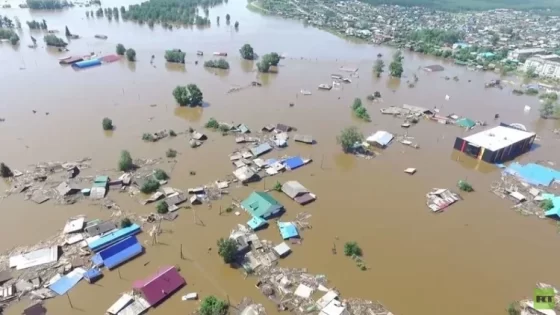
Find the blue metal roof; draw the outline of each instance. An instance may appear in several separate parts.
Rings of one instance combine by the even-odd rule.
[[[117,243],[101,252],[100,251],[100,256],[107,256],[103,258],[103,263],[109,270],[114,268],[127,261],[139,255],[143,252],[143,248],[134,235],[128,238],[118,243]]]
[[[88,244],[89,247],[92,251],[97,252],[129,236],[134,235],[140,232],[141,228],[136,223],[126,228],[119,229],[114,232],[107,234],[96,240]]]
[[[95,268],[90,268],[92,269],[87,270],[85,274],[84,275],[84,279],[90,283],[94,283],[97,280],[103,276],[103,275],[99,269]]]
[[[299,234],[295,225],[291,222],[278,222],[279,229],[283,239],[287,239],[299,237]]]
[[[252,217],[252,219],[247,222],[247,224],[251,229],[256,230],[261,227],[267,224],[267,221],[259,217]]]
[[[520,177],[524,181],[530,184],[536,185],[549,186],[556,180],[560,180],[560,172],[554,169],[550,168],[537,164],[531,163],[524,165],[514,162],[505,169],[505,172]]]
[[[98,59],[89,59],[91,60],[86,60],[82,61],[72,64],[73,67],[79,68],[81,69],[99,65],[101,65],[101,61]]]
[[[83,276],[80,274],[75,274],[73,275],[69,274],[63,276],[58,280],[49,286],[49,289],[60,295],[64,295],[66,293],[72,288],[81,280]]]
[[[293,157],[286,159],[284,163],[285,163],[286,167],[290,169],[291,170],[298,168],[304,165],[304,162],[302,158],[298,156],[294,157]]]
[[[553,208],[545,212],[545,216],[550,217],[555,217],[556,219],[560,219],[560,196],[555,196],[554,194],[550,194],[546,193],[547,194],[542,194],[542,197],[545,199],[551,200],[553,204]]]

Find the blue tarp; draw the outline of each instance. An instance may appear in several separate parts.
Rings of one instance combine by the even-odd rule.
[[[295,225],[291,222],[278,222],[279,229],[283,239],[285,240],[287,239],[299,237],[299,234]]]
[[[285,160],[285,164],[288,169],[292,170],[300,167],[304,165],[304,162],[302,158],[297,156],[296,157],[292,157]]]
[[[129,236],[134,235],[140,232],[141,228],[136,223],[126,228],[119,229],[114,232],[107,234],[96,240],[88,244],[89,247],[92,251],[97,252]]]
[[[103,259],[103,263],[108,269],[112,269],[134,257],[142,253],[143,248],[134,235],[127,238],[99,252],[99,256]]]
[[[560,180],[560,172],[551,168],[546,167],[538,164],[531,163],[524,165],[514,162],[505,169],[505,172],[514,175],[518,177],[524,181],[530,184],[536,185],[549,186],[556,180]]]
[[[263,219],[259,217],[252,217],[252,219],[247,222],[247,224],[251,229],[256,230],[261,227],[267,224],[266,220]]]
[[[96,268],[92,268],[92,269],[87,270],[85,274],[84,275],[84,279],[90,283],[94,283],[95,282],[100,278],[101,278],[103,274],[102,274],[100,270]]]
[[[553,217],[556,219],[560,219],[560,196],[556,196],[553,194],[542,193],[542,197],[545,199],[551,200],[553,204],[553,208],[545,212],[545,216],[549,217]]]
[[[49,289],[60,295],[64,295],[66,293],[72,288],[82,279],[82,275],[75,274],[73,275],[69,274],[64,276],[63,276],[58,280],[49,286]]]
[[[74,63],[73,65],[72,63],[72,67],[79,68],[81,69],[99,65],[101,65],[101,61],[98,59],[89,59],[91,60],[86,60]]]

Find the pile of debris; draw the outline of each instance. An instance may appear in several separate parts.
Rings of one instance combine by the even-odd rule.
[[[494,194],[503,199],[510,199],[514,204],[513,209],[524,215],[535,215],[542,219],[545,218],[545,210],[540,207],[540,203],[545,199],[541,195],[546,192],[520,180],[519,178],[513,175],[503,172],[500,180],[492,183],[491,189]]]

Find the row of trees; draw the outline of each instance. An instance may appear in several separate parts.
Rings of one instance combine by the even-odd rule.
[[[440,29],[424,29],[422,30],[414,31],[408,34],[407,39],[410,41],[420,42],[440,46],[446,44],[451,45],[458,42],[462,41],[465,37],[465,33],[461,31],[457,31]]]
[[[48,28],[48,24],[47,26],[46,20],[43,19],[42,21],[35,21],[37,20],[28,21],[26,22],[29,28],[33,30],[39,30],[37,29],[43,30],[47,30]]]
[[[136,61],[136,54],[135,50],[130,48],[128,49],[125,48],[124,45],[119,43],[116,47],[116,53],[121,56],[126,55],[127,60],[132,62]]]
[[[12,29],[17,25],[15,25],[13,20],[12,20],[6,16],[4,16],[0,15],[0,28],[5,28]]]
[[[265,54],[257,64],[257,68],[259,72],[263,72],[264,73],[269,72],[271,66],[277,67],[280,60],[279,53],[273,52],[268,54]],[[254,51],[254,50],[250,44],[244,44],[239,51],[243,59],[248,60],[254,60],[258,58],[258,55]]]
[[[150,0],[139,5],[131,5],[125,12],[121,12],[123,19],[128,19],[142,23],[168,23],[177,23],[187,25],[209,25],[208,12],[208,8],[224,3],[223,0]],[[198,6],[204,7],[205,17],[198,16]]]
[[[49,34],[44,36],[44,42],[45,42],[47,46],[59,47],[63,47],[67,46],[67,43],[62,39],[58,37],[53,34]]]
[[[71,3],[64,0],[26,0],[26,2],[30,9],[45,10],[55,10],[60,9],[71,6],[73,5]]]
[[[186,53],[183,52],[179,49],[175,49],[171,50],[167,50],[165,53],[164,58],[165,58],[167,62],[177,63],[181,63],[183,64],[185,63],[185,59]]]
[[[1,29],[0,27],[0,39],[9,39],[12,45],[16,45],[19,41],[20,40],[19,37],[16,32],[15,32],[11,29]]]
[[[403,60],[404,58],[401,51],[397,51],[393,56],[392,62],[390,63],[389,68],[390,73],[392,77],[400,78],[401,77],[403,72],[404,72],[403,65]]]

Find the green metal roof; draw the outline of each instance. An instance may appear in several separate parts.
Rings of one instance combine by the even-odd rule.
[[[109,180],[108,176],[96,176],[95,180],[93,181],[96,183],[107,183]]]
[[[465,128],[471,128],[475,126],[476,124],[476,122],[468,118],[461,118],[457,120],[456,123],[458,125]]]
[[[254,192],[249,195],[249,197],[241,202],[241,206],[254,217],[265,217],[269,216],[279,208],[282,208],[282,205],[271,196],[267,193],[263,192]]]

